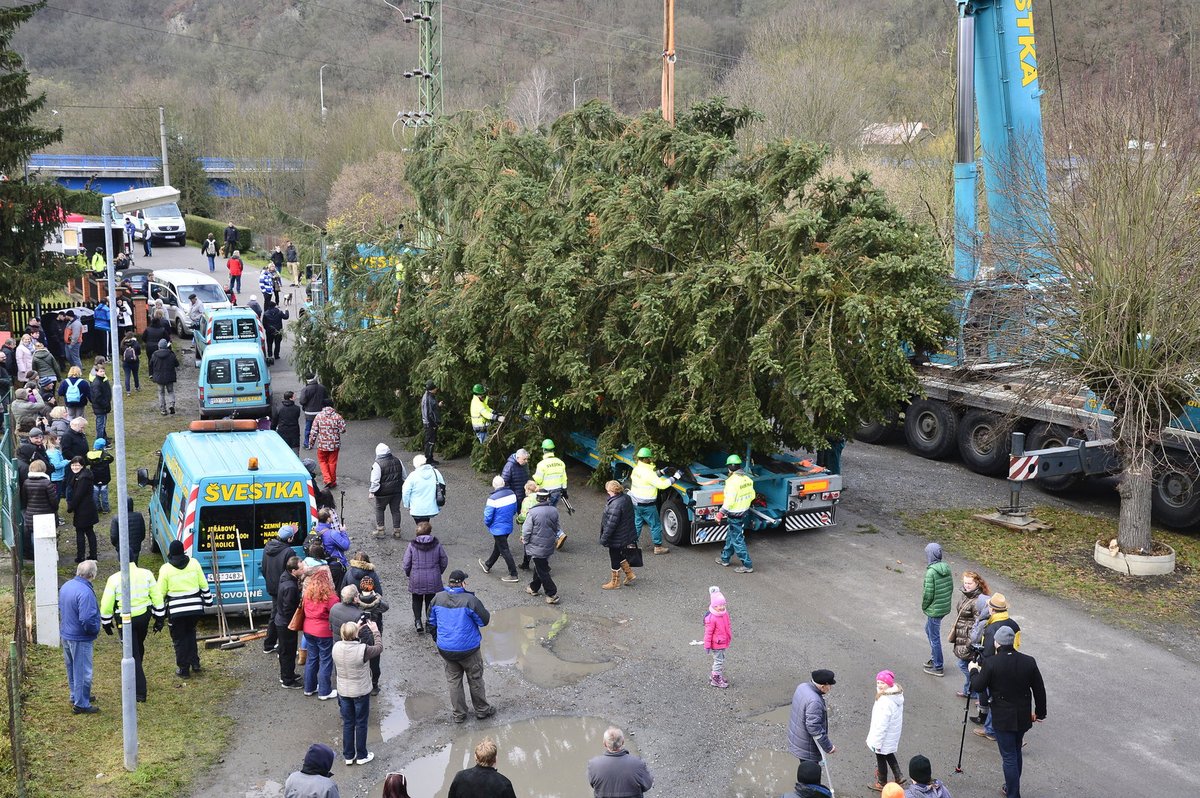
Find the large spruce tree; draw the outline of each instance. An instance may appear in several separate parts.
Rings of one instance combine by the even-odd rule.
[[[373,411],[394,410],[400,394],[399,419],[415,429],[416,400],[426,379],[436,379],[451,408],[464,408],[474,383],[487,383],[500,412],[508,413],[503,447],[583,428],[599,435],[605,447],[628,441],[653,445],[672,460],[685,460],[711,448],[821,447],[852,430],[862,418],[880,418],[918,388],[908,355],[938,345],[947,328],[948,289],[944,259],[928,231],[908,223],[862,173],[845,179],[822,174],[827,152],[819,145],[781,140],[747,149],[736,135],[753,114],[714,101],[694,108],[672,129],[651,113],[630,119],[595,101],[561,117],[548,132],[521,131],[500,116],[468,112],[446,119],[418,139],[407,172],[427,227],[428,252],[407,262],[400,294],[383,290],[378,276],[343,288],[341,299],[379,293],[377,304],[344,301],[311,335],[304,362],[321,369],[348,402],[365,400]],[[355,327],[366,314],[374,323],[356,335],[330,334],[336,326]]]
[[[0,173],[4,178],[0,183],[0,299],[33,301],[54,290],[61,289],[77,267],[59,256],[43,251],[44,242],[51,231],[60,223],[62,193],[56,186],[30,182],[24,177],[25,165],[33,153],[62,139],[62,129],[49,130],[35,125],[32,120],[45,103],[45,95],[29,98],[29,73],[23,69],[23,58],[11,48],[11,40],[16,29],[44,6],[43,2],[0,8]]]

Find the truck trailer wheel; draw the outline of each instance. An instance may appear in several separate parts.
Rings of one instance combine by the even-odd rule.
[[[1061,425],[1043,423],[1032,427],[1027,435],[1025,449],[1029,451],[1064,446],[1069,437],[1073,436],[1071,430]],[[1048,492],[1055,493],[1066,491],[1078,484],[1082,477],[1081,475],[1063,475],[1053,477],[1039,478],[1035,481],[1039,487]]]
[[[910,404],[905,413],[905,437],[909,447],[920,456],[930,459],[942,459],[947,457],[956,449],[958,420],[953,410],[944,403],[936,400],[918,399]]]
[[[1200,476],[1196,463],[1183,456],[1168,455],[1163,465],[1157,470],[1152,495],[1152,516],[1155,521],[1184,532],[1193,532],[1200,528]]]
[[[1009,428],[1002,417],[994,413],[976,409],[972,409],[965,413],[958,425],[957,442],[961,459],[968,468],[977,473],[988,475],[997,475],[1007,472],[1009,449]]]
[[[680,497],[672,495],[665,499],[660,508],[660,516],[665,541],[676,546],[690,545],[690,519]]]
[[[870,444],[884,444],[893,440],[900,426],[897,412],[891,412],[882,420],[875,422],[863,424],[855,431],[854,436],[856,440]]]

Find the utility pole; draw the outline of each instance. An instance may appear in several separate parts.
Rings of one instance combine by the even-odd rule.
[[[323,81],[323,70],[328,67],[328,64],[323,64],[319,69],[320,120],[324,124],[327,114],[327,109],[324,102]]]
[[[674,34],[674,0],[664,0],[664,14],[663,65],[661,93],[662,116],[669,125],[674,126],[675,122],[674,81],[674,65],[676,60]]]
[[[406,70],[403,74],[406,79],[416,79],[420,81],[418,111],[400,111],[396,118],[409,127],[429,124],[443,112],[442,47],[441,21],[442,17],[441,0],[418,0],[418,11],[411,14],[405,13],[403,19],[406,24],[417,23],[419,27],[419,64],[417,68]]]
[[[161,157],[162,163],[163,186],[170,186],[170,181],[167,142],[167,138],[164,107],[160,106],[158,108],[159,116]]]

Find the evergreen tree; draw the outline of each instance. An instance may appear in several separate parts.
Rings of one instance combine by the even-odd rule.
[[[210,182],[201,162],[198,149],[185,138],[181,140],[169,138],[167,147],[172,186],[180,192],[179,207],[184,214],[191,214],[212,218],[215,213],[215,204]]]
[[[45,96],[28,97],[29,73],[23,69],[23,58],[10,47],[15,30],[45,5],[44,1],[0,9],[0,173],[4,179],[0,181],[0,299],[33,301],[54,290],[63,288],[67,279],[78,272],[78,267],[60,256],[42,251],[46,237],[60,224],[63,192],[56,186],[31,182],[22,176],[29,157],[41,149],[62,139],[62,128],[50,130],[33,125],[32,120],[45,103]]]
[[[344,259],[327,329],[370,322],[361,335],[307,334],[302,355],[352,402],[392,414],[408,429],[417,429],[416,400],[426,379],[436,379],[451,411],[464,411],[473,383],[487,383],[497,409],[508,416],[503,447],[582,429],[601,435],[602,447],[637,441],[679,462],[715,448],[824,447],[827,439],[846,436],[863,419],[880,418],[918,389],[909,354],[939,347],[948,327],[947,267],[930,232],[908,223],[863,173],[844,180],[821,173],[827,153],[822,146],[779,139],[750,149],[738,144],[737,133],[754,114],[714,101],[692,109],[673,129],[652,113],[630,119],[595,101],[561,117],[548,131],[520,131],[511,122],[487,113],[463,113],[447,119],[419,137],[406,170],[425,220],[436,220],[428,251],[405,264],[399,300],[377,272]],[[411,398],[396,409],[395,392]]]

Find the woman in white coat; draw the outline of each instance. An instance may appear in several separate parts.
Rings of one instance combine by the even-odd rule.
[[[888,767],[895,776],[892,780],[903,786],[907,783],[900,770],[896,754],[902,730],[904,698],[902,688],[896,681],[893,671],[885,670],[876,675],[876,696],[872,711],[870,728],[866,743],[876,756],[876,779],[871,789],[881,792],[888,779]]]

